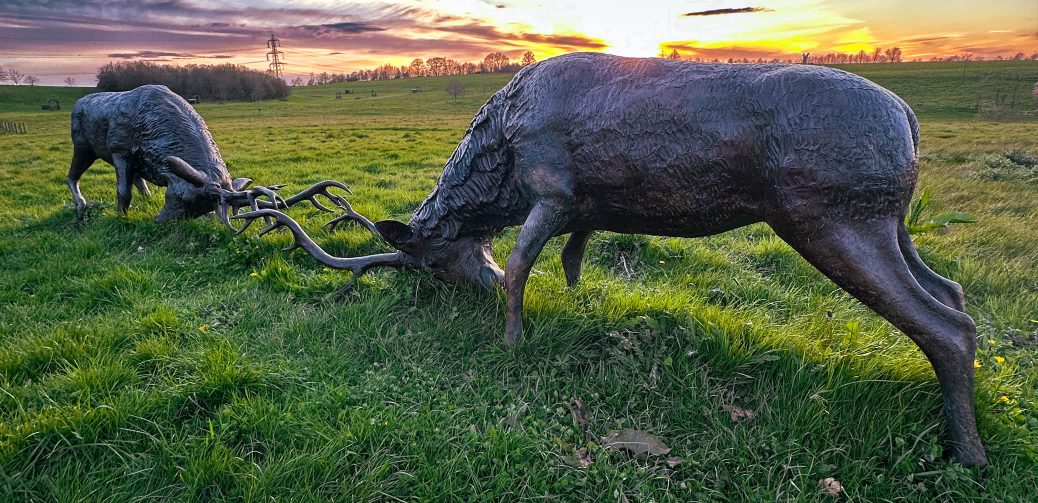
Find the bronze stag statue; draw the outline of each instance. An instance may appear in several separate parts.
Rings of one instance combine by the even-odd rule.
[[[330,223],[357,220],[398,251],[356,258],[333,257],[320,248],[291,217],[270,208],[239,215],[250,223],[260,217],[276,220],[263,232],[285,225],[294,234],[295,243],[329,267],[347,269],[358,275],[375,266],[426,268],[444,281],[504,286],[507,296],[505,342],[513,345],[521,339],[524,288],[533,263],[549,238],[570,233],[561,257],[568,283],[577,283],[588,238],[594,230],[682,237],[706,236],[762,221],[826,276],[908,335],[922,350],[935,369],[943,395],[952,451],[963,465],[985,465],[986,455],[977,432],[973,404],[976,325],[966,313],[962,287],[934,273],[918,256],[903,222],[918,176],[918,122],[911,108],[895,94],[865,79],[840,70],[806,65],[725,65],[578,53],[550,59],[523,69],[480,109],[446,166],[437,185],[406,225],[393,220],[374,223],[350,210]],[[522,228],[503,272],[491,256],[491,238],[503,228],[522,224]]]
[[[118,210],[125,213],[130,206],[133,185],[144,195],[150,195],[148,182],[167,187],[164,206],[156,221],[192,218],[216,211],[218,217],[229,227],[228,212],[235,215],[241,207],[262,208],[283,208],[308,199],[320,210],[331,211],[316,199],[320,194],[335,202],[344,201],[327,190],[332,187],[349,191],[344,185],[333,181],[320,182],[286,200],[275,192],[284,185],[259,186],[246,190],[253,180],[246,178],[231,179],[224,161],[205,123],[186,100],[162,85],[145,85],[130,91],[91,94],[76,101],[71,118],[71,133],[74,149],[67,180],[79,219],[84,216],[88,206],[79,189],[79,179],[98,157],[116,168]]]

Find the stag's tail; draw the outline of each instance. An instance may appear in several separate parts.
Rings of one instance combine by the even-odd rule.
[[[902,105],[905,111],[910,126],[912,139],[917,159],[919,155],[919,143],[920,139],[919,122],[914,112],[908,104],[902,101]]]

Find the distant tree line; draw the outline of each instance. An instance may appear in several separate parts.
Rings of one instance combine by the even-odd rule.
[[[332,83],[393,79],[432,76],[443,76],[464,75],[478,73],[513,73],[524,67],[536,62],[535,54],[528,50],[513,62],[504,52],[493,52],[486,55],[481,62],[461,62],[443,57],[433,57],[426,60],[415,58],[409,65],[399,66],[384,64],[370,70],[360,70],[347,73],[332,73],[310,74],[309,79],[298,77],[292,80],[292,85],[318,85]]]
[[[109,63],[99,68],[97,74],[97,88],[106,91],[124,91],[148,84],[158,84],[165,85],[181,96],[192,97],[197,96],[204,100],[261,100],[285,98],[289,93],[289,88],[283,80],[263,72],[252,70],[240,65],[227,64],[215,65],[188,65],[184,66],[160,65],[149,62],[134,61]]]
[[[966,53],[958,55],[937,57],[932,57],[929,61],[940,62],[958,62],[981,61],[989,60],[984,57],[969,53]],[[1021,52],[1017,52],[1014,56],[1008,57],[1004,57],[1000,55],[990,59],[992,61],[1013,61],[1038,60],[1038,51],[1028,56]]]
[[[755,59],[747,58],[715,58],[711,60],[698,57],[686,57],[674,49],[670,52],[662,51],[658,57],[671,59],[736,63],[786,63],[803,62],[817,64],[853,64],[876,63],[899,63],[903,61],[903,53],[900,47],[894,47],[886,49],[876,48],[871,52],[862,50],[857,53],[828,53],[820,55],[813,55],[809,53],[804,53],[801,58],[759,58]],[[956,62],[983,61],[984,57],[979,57],[972,54],[963,54],[950,56],[934,56],[928,61],[939,62]],[[991,59],[997,61],[1005,61],[1038,60],[1038,52],[1027,56],[1024,52],[1020,52],[1011,57],[998,56]]]
[[[6,69],[2,66],[0,66],[0,84],[7,82],[17,85],[25,84],[30,86],[34,86],[39,83],[39,79],[35,76],[26,74],[13,68],[8,68]]]

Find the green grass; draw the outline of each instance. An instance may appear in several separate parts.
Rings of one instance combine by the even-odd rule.
[[[992,466],[967,471],[946,460],[939,440],[944,430],[938,386],[925,358],[905,337],[821,276],[762,224],[696,241],[603,233],[592,240],[582,285],[567,290],[558,259],[561,240],[553,240],[535,268],[527,291],[525,340],[517,349],[502,346],[504,297],[441,284],[426,273],[384,271],[367,276],[345,301],[333,295],[349,274],[324,269],[303,252],[282,253],[286,235],[234,237],[214,219],[155,225],[162,197],[136,198],[126,218],[116,214],[113,169],[100,162],[82,179],[83,192],[99,209],[86,224],[76,224],[64,180],[71,152],[67,107],[59,112],[39,112],[42,89],[0,87],[0,120],[26,122],[30,134],[0,137],[0,501],[127,501],[134,500],[239,501],[504,500],[558,498],[570,500],[830,501],[817,481],[835,476],[853,501],[1031,501],[1038,490],[1038,234],[1038,187],[1025,157],[1038,154],[1038,122],[1018,113],[1013,121],[990,122],[976,107],[994,88],[982,75],[1007,73],[1027,82],[1038,81],[1038,63],[973,63],[958,65],[858,65],[851,68],[905,96],[922,118],[922,186],[932,187],[935,212],[964,211],[980,222],[915,238],[923,257],[938,271],[963,283],[979,332],[977,410]],[[448,79],[434,78],[296,89],[289,101],[199,105],[234,174],[298,188],[329,177],[351,184],[355,208],[372,218],[406,218],[427,194],[478,106],[509,76],[461,77],[467,89],[455,103],[443,90]],[[653,432],[686,461],[678,466],[601,449],[596,438],[621,427]],[[328,216],[300,206],[291,210],[328,250],[346,256],[386,250],[384,245],[357,229],[332,234],[316,230]],[[591,416],[587,435],[574,425],[568,405],[572,396],[584,400]],[[734,424],[723,407],[729,403],[756,411],[756,418]],[[513,228],[495,242],[495,257],[503,264],[516,234]],[[594,462],[584,470],[565,462],[583,446]],[[61,90],[70,100],[87,89]],[[336,89],[357,92],[335,101]]]

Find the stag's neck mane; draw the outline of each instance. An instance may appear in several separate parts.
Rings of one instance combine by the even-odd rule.
[[[422,237],[436,236],[451,241],[464,237],[487,237],[506,227],[520,223],[528,212],[528,199],[522,196],[520,184],[514,175],[513,155],[505,133],[507,109],[506,97],[513,86],[511,84],[492,96],[476,115],[459,145],[448,160],[436,187],[416,211],[409,225]]]
[[[139,89],[142,95],[139,99],[149,106],[141,107],[135,118],[135,125],[139,148],[136,154],[146,166],[163,166],[165,157],[171,154],[180,157],[194,168],[219,181],[226,176],[226,166],[215,142],[204,121],[187,102],[163,86],[146,86]]]

